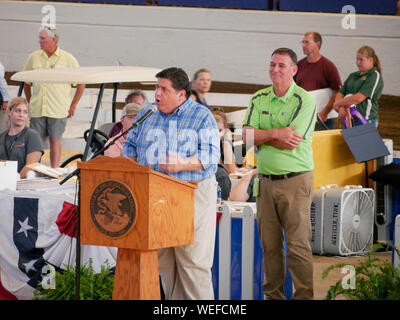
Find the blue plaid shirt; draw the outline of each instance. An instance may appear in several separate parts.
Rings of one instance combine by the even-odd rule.
[[[144,165],[151,165],[151,169],[157,171],[167,174],[183,181],[192,181],[205,179],[210,177],[215,174],[220,157],[219,132],[214,118],[209,109],[189,98],[169,116],[158,110],[147,118],[143,123],[129,132],[126,140],[123,145],[123,156],[130,157],[136,157],[137,163]],[[159,168],[159,164],[163,159],[167,157],[169,151],[179,154],[182,158],[194,157],[198,158],[203,166],[203,170],[191,171],[182,171],[175,173],[168,173],[164,172]],[[136,119],[139,119],[149,108],[150,105],[139,111]]]

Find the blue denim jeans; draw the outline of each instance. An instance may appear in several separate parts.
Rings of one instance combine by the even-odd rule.
[[[353,125],[356,126],[364,124],[357,118],[355,116],[353,119]],[[370,123],[374,125],[376,129],[378,126],[378,119],[371,119],[373,120],[368,120],[368,123]]]

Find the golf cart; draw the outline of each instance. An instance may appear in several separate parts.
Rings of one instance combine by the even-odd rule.
[[[81,67],[71,68],[43,69],[17,72],[10,79],[21,82],[18,95],[22,95],[23,82],[53,83],[86,84],[100,84],[96,105],[93,112],[90,128],[85,131],[84,138],[86,142],[83,154],[78,154],[74,155],[62,163],[61,167],[65,166],[70,162],[77,159],[84,161],[90,159],[90,155],[101,149],[109,137],[99,130],[95,129],[95,127],[99,112],[104,91],[107,84],[113,83],[112,114],[112,122],[116,122],[116,103],[117,91],[121,83],[128,82],[155,83],[156,79],[155,76],[161,69],[147,67],[131,66],[98,66],[94,67]]]

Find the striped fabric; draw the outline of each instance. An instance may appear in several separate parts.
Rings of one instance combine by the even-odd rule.
[[[163,172],[159,167],[170,151],[179,154],[182,158],[197,157],[203,165],[204,170],[192,171],[183,171],[175,173],[169,173],[169,175],[184,181],[192,181],[205,179],[210,177],[215,174],[220,157],[219,134],[217,126],[213,116],[207,108],[189,98],[186,102],[177,109],[170,115],[166,115],[158,110],[141,124],[130,132],[123,146],[123,155],[129,157],[136,157],[136,161],[140,164],[145,165],[151,165],[152,170]],[[137,116],[138,120],[148,109],[150,105],[141,110]]]

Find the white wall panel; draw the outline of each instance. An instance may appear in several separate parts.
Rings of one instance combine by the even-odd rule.
[[[323,37],[322,53],[335,62],[344,81],[350,72],[356,71],[355,60],[356,50],[362,45],[366,44],[375,48],[382,62],[385,94],[400,95],[400,75],[398,68],[400,61],[398,53],[400,49],[400,17],[386,16],[356,15],[356,30],[344,30],[341,24],[344,14],[333,14],[244,10],[112,5],[59,3],[19,1],[0,1],[0,61],[5,65],[6,71],[18,71],[22,69],[29,53],[38,48],[37,33],[44,16],[41,12],[43,5],[53,5],[56,10],[56,22],[60,35],[60,47],[74,54],[82,66],[107,65],[114,65],[118,59],[125,65],[138,65],[158,67],[181,66],[191,75],[198,69],[204,67],[212,70],[212,80],[261,84],[270,82],[267,72],[268,58],[275,48],[285,46],[290,47],[296,51],[300,58],[303,57],[300,41],[304,32],[314,30],[319,31]]]

